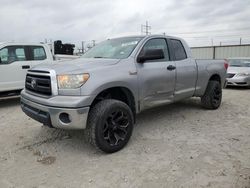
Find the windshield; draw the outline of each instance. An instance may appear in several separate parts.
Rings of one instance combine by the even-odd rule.
[[[123,37],[125,38],[110,39],[100,43],[88,51],[83,55],[80,57],[85,58],[102,58],[119,59],[123,59],[129,57],[129,56],[135,48],[138,43],[142,38],[143,37]]]
[[[232,67],[250,67],[250,59],[233,59],[229,60],[229,65]]]

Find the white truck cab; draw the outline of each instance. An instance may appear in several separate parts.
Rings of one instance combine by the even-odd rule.
[[[53,56],[50,50],[50,48],[47,44],[31,43],[13,43],[9,42],[7,43],[0,43],[0,95],[7,95],[11,93],[17,92],[24,88],[25,81],[25,77],[28,69],[29,69],[39,64],[44,63],[53,63]]]

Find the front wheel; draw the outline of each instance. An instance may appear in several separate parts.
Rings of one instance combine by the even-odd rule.
[[[221,104],[222,96],[222,90],[220,82],[212,80],[208,82],[208,85],[206,89],[205,93],[201,98],[201,102],[203,107],[209,109],[215,109],[219,108],[220,104]]]
[[[128,105],[120,101],[111,99],[107,99],[99,102],[91,109],[89,115],[88,119],[87,128],[85,131],[85,135],[88,141],[97,148],[107,153],[112,153],[120,150],[126,145],[129,140],[132,133],[133,127],[133,115],[131,110]]]

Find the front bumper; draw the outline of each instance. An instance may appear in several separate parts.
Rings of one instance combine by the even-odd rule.
[[[250,77],[234,77],[232,78],[227,78],[227,86],[250,86]]]
[[[87,120],[89,109],[89,107],[73,108],[64,108],[49,106],[43,105],[32,101],[21,96],[21,107],[24,113],[33,119],[48,126],[63,129],[84,129],[86,128]]]

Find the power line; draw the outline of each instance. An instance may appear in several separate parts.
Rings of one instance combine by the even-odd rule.
[[[224,38],[227,37],[225,38],[229,37],[234,38],[238,37],[237,38],[243,37],[247,38],[250,37],[250,35],[248,34],[230,34],[228,35],[214,35],[200,36],[186,36],[180,35],[184,38],[212,38],[210,37],[217,38]]]
[[[222,22],[217,23],[213,22],[214,23],[209,23],[209,28],[212,29],[210,28],[214,29],[212,28],[218,29],[218,27],[226,26],[230,26],[230,28],[233,23],[234,26],[238,24],[238,25],[242,26],[243,25],[250,25],[250,22],[249,21],[247,22],[242,23],[238,21],[237,22],[233,21],[229,21],[229,20],[225,23],[220,23]],[[187,27],[199,28],[204,27],[204,25],[196,24],[182,24],[182,26],[181,24],[182,28],[189,28]],[[174,26],[173,25],[167,26],[168,27],[164,30],[171,29],[171,30],[173,29],[177,29],[175,28],[179,29],[181,27],[177,26],[176,27],[176,22]],[[231,27],[230,29],[232,29]],[[243,28],[244,30],[244,27]]]
[[[195,34],[199,33],[197,34],[202,33],[206,33],[221,32],[234,32],[246,30],[250,30],[250,27],[246,27],[244,28],[240,28],[232,30],[224,29],[211,30],[203,31],[205,30],[201,31],[192,31],[188,32],[174,33],[177,34]]]

